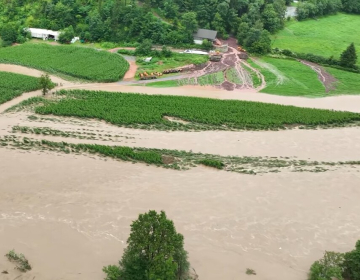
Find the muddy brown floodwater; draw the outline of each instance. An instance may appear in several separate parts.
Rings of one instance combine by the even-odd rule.
[[[174,221],[178,231],[184,234],[185,246],[189,253],[191,262],[201,279],[211,280],[226,279],[249,279],[244,270],[251,268],[257,272],[256,279],[303,280],[311,263],[322,255],[325,250],[345,251],[351,249],[360,235],[360,205],[358,201],[360,180],[359,173],[346,169],[323,173],[285,173],[254,176],[217,171],[207,168],[197,168],[183,172],[135,164],[71,155],[61,155],[50,153],[15,151],[0,149],[1,190],[0,203],[0,251],[2,256],[11,248],[25,254],[34,268],[18,279],[37,279],[96,280],[103,279],[102,266],[109,264],[115,264],[121,257],[129,231],[129,225],[139,214],[150,209],[165,210]],[[0,269],[7,270],[10,274],[0,274],[0,279],[15,279],[19,273],[13,270],[13,266],[1,256]]]
[[[247,175],[199,167],[186,171],[178,171],[90,156],[39,151],[28,151],[0,148],[0,272],[7,270],[8,274],[0,273],[0,280],[47,280],[51,279],[78,280],[104,280],[103,266],[117,263],[126,245],[131,223],[138,215],[151,209],[164,210],[185,238],[185,247],[189,254],[191,264],[202,280],[230,280],[255,278],[259,280],[305,280],[311,264],[321,256],[325,250],[345,252],[352,249],[360,234],[360,174],[357,168],[338,166],[332,171],[320,173],[283,171],[258,175]],[[12,135],[12,126],[49,127],[66,131],[84,131],[111,136],[116,140],[64,138],[38,135],[25,135],[33,138],[76,143],[80,142],[154,148],[181,149],[213,154],[247,156],[285,156],[322,161],[360,160],[360,127],[350,127],[324,130],[248,131],[231,131],[175,132],[149,131],[117,127],[98,121],[56,117],[47,120],[28,118],[31,112],[2,113],[6,109],[30,97],[41,95],[40,91],[26,93],[0,106],[0,137]],[[359,96],[343,96],[313,99],[262,94],[251,88],[236,89],[232,92],[200,87],[163,88],[129,87],[117,84],[80,84],[51,77],[65,89],[80,89],[218,98],[246,100],[360,112]],[[23,274],[15,270],[13,265],[3,256],[12,248],[28,257],[33,269]],[[41,72],[23,67],[0,64],[0,70],[39,76]],[[257,276],[249,276],[245,274],[247,268],[255,269]]]

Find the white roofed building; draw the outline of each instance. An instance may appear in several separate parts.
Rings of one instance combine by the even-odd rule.
[[[28,28],[27,30],[31,33],[31,37],[45,40],[52,39],[54,39],[56,42],[59,38],[60,33],[59,31],[55,31],[43,29],[33,28]]]

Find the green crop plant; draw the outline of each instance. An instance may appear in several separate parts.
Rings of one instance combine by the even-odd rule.
[[[28,92],[40,89],[39,79],[37,78],[23,75],[6,72],[0,72],[0,104],[4,103],[20,95],[25,92]]]
[[[53,46],[45,44],[26,44],[10,48],[0,48],[0,63],[4,63],[21,65],[45,71],[56,74],[64,74],[69,76],[86,80],[102,82],[114,82],[120,80],[128,70],[129,64],[124,58],[119,55],[93,49],[73,46]]]
[[[162,129],[167,130],[187,130],[192,127],[201,130],[217,129],[226,130],[273,130],[290,128],[298,126],[311,127],[328,127],[352,125],[358,125],[360,120],[360,114],[356,113],[296,107],[256,102],[228,100],[221,100],[202,98],[175,96],[132,94],[134,93],[116,93],[95,91],[77,90],[68,91],[62,90],[56,93],[53,101],[48,100],[34,107],[37,114],[87,118],[97,118],[119,126]],[[168,121],[165,116],[178,118],[189,123],[188,124]]]

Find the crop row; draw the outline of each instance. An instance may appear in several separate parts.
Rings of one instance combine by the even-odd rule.
[[[69,46],[53,46],[45,44],[26,44],[18,46],[0,49],[0,62],[21,65],[46,71],[52,73],[61,73],[70,76],[87,80],[103,82],[112,82],[120,80],[128,70],[129,66],[128,62],[121,56],[103,51],[99,51],[89,48]]]
[[[22,93],[36,90],[40,88],[39,79],[33,77],[17,74],[6,72],[0,72],[0,104],[4,103],[16,97],[21,95]]]
[[[111,146],[92,144],[75,144],[64,142],[57,142],[45,140],[38,140],[25,137],[21,138],[13,135],[6,135],[0,138],[0,147],[17,148],[25,150],[48,150],[56,152],[97,155],[103,157],[112,158],[124,161],[138,162],[180,170],[185,170],[200,165],[198,164],[224,170],[248,174],[252,174],[272,172],[280,172],[289,168],[294,172],[322,172],[336,168],[343,165],[356,168],[360,165],[360,161],[334,162],[323,162],[300,160],[290,158],[248,157],[226,157],[209,154],[205,154],[173,150],[158,149],[134,148],[123,146]]]
[[[250,130],[267,129],[276,129],[297,126],[343,126],[360,121],[360,114],[355,113],[315,109],[245,101],[223,100],[189,97],[154,95],[149,95],[78,90],[67,91],[63,90],[56,93],[63,97],[36,107],[35,112],[41,114],[49,114],[61,116],[71,116],[83,118],[97,118],[121,126],[145,125],[143,126],[160,125],[169,129],[186,129],[187,124],[169,121],[164,117],[175,117],[193,124],[200,125],[200,129],[246,129]]]

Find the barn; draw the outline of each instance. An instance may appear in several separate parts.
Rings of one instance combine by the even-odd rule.
[[[194,43],[197,44],[202,44],[203,40],[206,39],[211,42],[216,41],[217,31],[213,30],[203,29],[198,29],[196,33],[194,35]]]
[[[55,31],[43,29],[33,28],[28,28],[27,31],[29,31],[31,33],[31,37],[45,40],[52,39],[56,41],[59,39],[60,32],[59,31]]]

